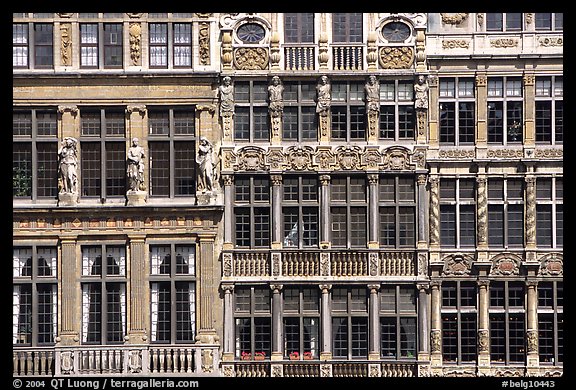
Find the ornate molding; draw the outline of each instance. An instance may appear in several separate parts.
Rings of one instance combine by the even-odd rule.
[[[199,23],[199,35],[198,39],[199,45],[199,59],[201,65],[210,65],[210,24],[204,21]]]
[[[288,164],[290,169],[299,171],[304,170],[310,170],[312,166],[312,162],[313,156],[314,151],[312,147],[308,146],[291,146],[286,150]]]
[[[540,266],[538,274],[542,276],[563,276],[563,255],[559,253],[551,253],[541,257],[539,260],[541,265]]]
[[[485,329],[482,329],[478,331],[478,349],[480,353],[488,353],[489,351],[489,330]]]
[[[142,30],[141,23],[137,22],[131,22],[129,25],[129,31],[130,53],[130,57],[132,61],[132,65],[140,65],[141,53],[141,34]]]
[[[443,24],[458,25],[462,24],[468,17],[469,13],[456,13],[452,14],[446,13],[441,13],[441,19]]]
[[[147,106],[143,104],[141,105],[128,105],[126,108],[126,112],[129,114],[133,114],[131,113],[137,112],[142,115],[144,115],[145,114],[147,109],[146,107]]]
[[[398,146],[393,146],[386,149],[383,154],[383,169],[388,170],[403,170],[410,169],[411,166],[409,156],[409,150],[405,148]]]
[[[441,348],[441,332],[442,331],[434,329],[436,330],[431,330],[430,334],[431,352],[434,353],[441,353],[442,349]]]
[[[490,45],[491,47],[502,48],[517,47],[520,41],[516,38],[500,38],[496,39],[490,40]]]
[[[442,48],[445,49],[455,49],[459,48],[464,49],[468,49],[470,45],[470,41],[469,41],[462,39],[452,39],[448,40],[442,40]]]
[[[233,272],[233,257],[232,253],[223,253],[222,256],[222,262],[223,276],[226,277],[231,277]]]
[[[79,111],[78,106],[74,105],[59,105],[58,108],[58,112],[59,114],[63,114],[67,112],[69,112],[74,115],[76,115]]]
[[[561,37],[539,37],[538,40],[539,45],[545,47],[550,47],[563,46],[563,38]]]
[[[379,60],[380,66],[384,69],[408,69],[412,67],[414,60],[414,49],[411,47],[381,47],[379,53]]]
[[[509,253],[503,253],[495,256],[491,259],[492,263],[490,275],[503,275],[501,276],[519,275],[520,264],[522,260],[520,256],[515,254]]]
[[[544,149],[536,148],[534,151],[534,157],[537,158],[563,158],[563,149]]]
[[[241,70],[264,70],[268,68],[269,57],[267,49],[259,47],[257,48],[239,48],[235,50],[233,54],[234,58],[234,65],[236,69]]]
[[[439,158],[454,159],[466,159],[475,158],[475,150],[473,149],[468,150],[460,149],[440,149],[439,152]]]
[[[524,154],[523,150],[519,149],[488,149],[487,152],[487,157],[490,158],[523,158]]]
[[[72,23],[60,23],[61,43],[61,64],[64,66],[72,66]]]
[[[443,258],[444,265],[443,270],[443,275],[450,276],[458,276],[469,275],[471,272],[471,265],[474,260],[473,256],[468,254],[456,253],[447,256]]]
[[[235,168],[235,170],[246,171],[264,171],[268,169],[264,161],[264,149],[254,146],[248,146],[241,149],[238,154],[238,159],[239,163]]]
[[[142,17],[143,13],[125,13],[127,14],[129,18],[138,18]]]

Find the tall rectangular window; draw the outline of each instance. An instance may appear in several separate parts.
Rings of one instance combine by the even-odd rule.
[[[263,81],[236,81],[234,87],[235,110],[234,123],[234,139],[237,141],[270,141],[270,129],[268,109],[268,98],[267,83]]]
[[[271,302],[271,291],[269,286],[256,286],[252,287],[244,286],[236,286],[234,294],[235,352],[235,358],[253,360],[257,353],[262,354],[269,359],[271,355],[272,323]]]
[[[123,110],[113,108],[97,109],[87,107],[81,109],[80,117],[81,125],[81,135],[80,139],[81,151],[81,163],[82,195],[88,197],[98,197],[102,199],[117,196],[124,196],[126,189],[126,158],[125,115]]]
[[[305,287],[285,287],[282,292],[284,301],[283,319],[284,333],[284,348],[285,358],[289,358],[291,354],[298,357],[299,359],[308,358],[315,359],[319,358],[320,348],[320,291],[316,286]]]
[[[501,78],[489,78],[488,81],[488,143],[497,144],[508,144],[521,143],[523,139],[523,90],[522,79],[519,77],[503,77]]]
[[[475,282],[459,281],[445,281],[442,285],[442,339],[443,357],[444,361],[449,362],[462,363],[475,362],[477,358],[477,291]]]
[[[416,217],[415,182],[413,177],[394,176],[382,175],[379,181],[379,207],[380,227],[379,229],[381,246],[396,248],[411,247],[415,247]]]
[[[315,141],[318,139],[317,130],[317,121],[315,97],[316,97],[315,86],[313,83],[295,82],[285,82],[283,98],[284,101],[282,137],[283,141]]]
[[[405,358],[416,359],[417,327],[417,312],[416,291],[413,286],[397,285],[389,285],[387,284],[382,286],[379,293],[380,301],[379,311],[380,323],[380,348],[382,359],[394,359]]]
[[[29,64],[29,40],[28,25],[21,23],[14,23],[13,26],[13,68],[28,68]]]
[[[523,179],[519,178],[513,178],[505,179],[494,178],[488,180],[488,242],[490,246],[499,247],[520,247],[524,245],[524,186]]]
[[[168,68],[168,25],[165,23],[149,23],[149,41],[150,63],[150,67],[157,68]]]
[[[284,13],[284,43],[314,43],[314,13]]]
[[[196,294],[195,264],[196,250],[195,245],[171,243],[172,244],[150,244],[150,285],[151,341],[159,343],[191,343],[195,342],[196,326]]]
[[[53,24],[44,24],[38,23],[34,25],[34,48],[35,68],[52,68],[54,64],[53,55],[53,39],[54,41],[53,32]]]
[[[318,179],[315,177],[299,176],[287,176],[283,178],[283,205],[282,209],[283,221],[283,248],[301,248],[318,247],[319,237],[319,192]]]
[[[332,129],[331,134],[331,139],[335,141],[366,140],[366,112],[364,100],[364,87],[363,83],[354,83],[334,82],[331,86],[331,97],[332,101],[331,110],[331,125]]]
[[[562,247],[563,243],[563,182],[562,178],[537,178],[536,185],[536,238],[538,247]]]
[[[58,258],[56,246],[46,246],[36,245],[29,247],[14,245],[13,252],[13,346],[35,346],[54,345],[57,334],[57,266]]]
[[[379,138],[383,140],[397,141],[400,140],[414,140],[415,117],[413,95],[413,81],[396,80],[394,81],[384,81],[380,83],[380,123]]]
[[[363,41],[363,13],[332,13],[332,23],[333,43],[359,43]]]
[[[99,25],[95,23],[81,23],[79,27],[80,29],[80,66],[83,68],[99,68]]]
[[[346,176],[341,177],[333,177],[330,186],[330,205],[331,225],[332,245],[335,247],[344,247],[346,248],[357,247],[365,248],[367,244],[367,184],[365,178]]]
[[[439,115],[440,119],[439,124],[439,135],[441,143],[449,145],[471,145],[474,143],[475,129],[475,111],[474,88],[474,80],[471,78],[443,78],[440,80],[439,93]]]
[[[81,249],[82,257],[82,277],[81,281],[82,295],[82,343],[102,344],[123,343],[126,332],[126,250],[124,245],[105,244],[107,245],[82,245]]]
[[[235,217],[235,241],[236,247],[245,248],[268,247],[270,244],[271,225],[270,224],[271,187],[269,178],[266,176],[255,176],[248,177],[235,177],[234,189],[235,193],[234,213]]]
[[[334,287],[332,290],[332,307],[331,311],[332,321],[332,351],[334,359],[366,359],[368,355],[368,290],[364,287],[350,286],[352,287]]]
[[[476,208],[475,203],[476,193],[475,180],[466,178],[457,179],[443,178],[440,183],[440,231],[441,245],[444,247],[474,247],[476,243]]]
[[[177,197],[194,196],[196,192],[195,131],[195,111],[194,107],[183,106],[170,108],[162,107],[152,107],[148,109],[149,127],[148,143],[149,151],[150,181],[150,195],[154,197],[166,197],[173,198]]]
[[[551,77],[537,77],[536,82],[535,123],[535,137],[537,143],[550,145],[563,143],[563,77],[559,76]]]
[[[550,364],[555,365],[563,362],[563,281],[542,281],[538,283],[538,335],[539,357],[541,364]]]
[[[58,187],[58,169],[57,152],[58,148],[57,129],[57,114],[56,109],[49,108],[35,109],[37,108],[28,109],[14,108],[13,113],[13,197],[25,199],[56,198]]]
[[[103,50],[104,68],[122,68],[123,62],[123,33],[122,24],[118,23],[105,23],[103,26]]]

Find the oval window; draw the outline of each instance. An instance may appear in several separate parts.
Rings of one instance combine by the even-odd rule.
[[[248,23],[239,27],[237,31],[237,35],[240,40],[244,43],[257,43],[264,39],[265,31],[263,27],[258,24],[254,23]]]
[[[406,40],[410,35],[410,30],[409,26],[403,23],[397,22],[393,22],[386,24],[383,28],[383,34],[384,38],[390,42],[402,42]]]

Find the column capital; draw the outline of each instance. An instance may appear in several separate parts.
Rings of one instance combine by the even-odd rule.
[[[222,177],[223,181],[225,186],[229,186],[233,185],[234,181],[234,176],[229,174],[223,174]]]
[[[368,284],[367,287],[370,291],[371,294],[376,294],[379,290],[381,288],[381,284]]]
[[[525,86],[535,85],[535,74],[533,73],[524,73],[523,80]]]
[[[223,284],[222,283],[221,288],[225,293],[225,294],[229,294],[233,292],[235,287],[234,284]]]
[[[328,185],[330,184],[331,176],[327,174],[323,174],[319,176],[322,185]]]
[[[417,179],[417,184],[420,185],[425,185],[427,180],[427,175],[425,174],[418,174]]]
[[[331,291],[332,285],[330,284],[320,284],[319,287],[321,289],[322,293],[328,293],[330,289]]]
[[[196,105],[196,110],[199,111],[207,111],[212,114],[215,113],[216,109],[216,106],[213,104],[199,104],[201,105]]]
[[[485,74],[477,74],[475,79],[477,88],[478,87],[485,87],[487,84],[487,75]]]
[[[530,288],[536,289],[538,285],[538,280],[530,279],[529,279],[525,281],[527,288],[532,289]]]
[[[272,182],[273,186],[278,186],[282,185],[282,181],[283,179],[282,175],[270,175],[270,178]]]
[[[212,241],[212,243],[215,239],[216,234],[214,233],[198,233],[197,236],[199,242],[207,242]]]
[[[425,292],[429,290],[430,288],[430,283],[425,282],[423,283],[417,283],[416,285],[417,289],[421,292],[423,291]]]
[[[283,289],[283,285],[281,284],[270,284],[270,288],[273,292],[274,294],[278,294]]]
[[[140,104],[142,105],[128,105],[126,108],[126,112],[129,114],[136,112],[137,112],[143,115],[144,114],[146,113],[146,105]]]
[[[69,112],[75,115],[77,114],[79,110],[77,106],[75,105],[59,105],[58,108],[58,112],[59,114],[63,114],[67,112]]]
[[[490,283],[490,280],[486,279],[480,279],[478,280],[477,281],[477,285],[481,288],[485,288],[489,287]]]
[[[128,238],[130,242],[130,243],[134,243],[139,242],[144,243],[145,241],[146,235],[145,233],[137,232],[130,232],[132,233],[128,233]]]
[[[379,179],[379,175],[375,173],[371,173],[367,174],[367,177],[369,184],[378,184]]]
[[[430,282],[430,287],[433,288],[439,289],[441,287],[442,283],[442,281],[440,280],[433,280],[431,281]]]

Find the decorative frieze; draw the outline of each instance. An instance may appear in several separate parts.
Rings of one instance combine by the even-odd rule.
[[[488,149],[487,152],[487,157],[490,158],[523,158],[524,155],[523,150],[519,149]]]
[[[210,65],[210,24],[207,22],[199,22],[199,39],[198,37],[199,44],[199,49],[200,65]]]
[[[464,49],[468,49],[470,44],[470,41],[462,39],[450,39],[448,40],[442,40],[442,48],[445,49],[455,49],[459,48]]]
[[[264,161],[264,156],[265,154],[264,149],[254,146],[248,146],[241,149],[238,154],[238,164],[235,168],[235,170],[244,171],[263,171],[268,169]]]
[[[462,24],[468,17],[469,13],[441,13],[441,19],[443,24],[458,25]]]
[[[239,48],[234,51],[234,65],[236,69],[241,70],[264,70],[268,68],[269,57],[267,49],[259,47],[255,48]]]
[[[64,66],[72,66],[72,23],[60,23],[61,47],[61,64]]]
[[[538,40],[539,45],[545,47],[550,47],[563,46],[563,38],[561,37],[539,37]]]
[[[522,260],[520,256],[510,253],[503,253],[493,257],[491,260],[492,264],[490,272],[490,275],[500,275],[502,276],[519,275],[520,265]]]
[[[291,146],[286,150],[288,164],[290,169],[299,171],[304,170],[310,170],[312,167],[312,160],[314,152],[313,148],[309,146]]]
[[[563,158],[563,149],[544,149],[536,148],[534,151],[534,157],[537,158]]]
[[[414,49],[411,47],[381,47],[379,54],[379,60],[380,66],[384,69],[408,69],[412,67],[414,60]]]
[[[473,149],[466,150],[464,149],[440,149],[438,154],[439,158],[454,159],[471,159],[475,158],[475,150]]]
[[[444,265],[443,270],[443,275],[448,276],[458,276],[469,275],[471,271],[471,265],[474,259],[472,255],[468,254],[457,253],[449,255],[443,258]]]
[[[544,256],[539,259],[541,265],[538,274],[541,276],[563,276],[563,255],[559,253],[551,253]]]
[[[498,48],[502,48],[517,47],[519,43],[519,39],[517,38],[500,38],[496,39],[490,40],[490,46],[493,47]]]

